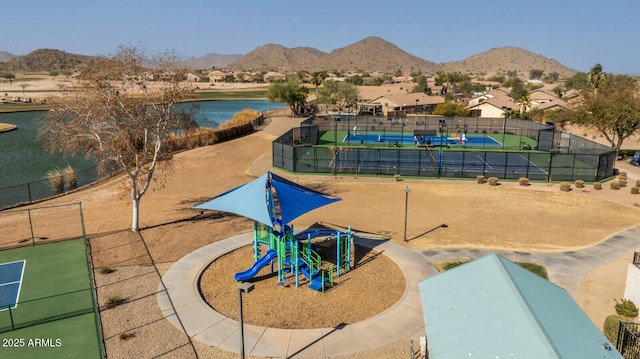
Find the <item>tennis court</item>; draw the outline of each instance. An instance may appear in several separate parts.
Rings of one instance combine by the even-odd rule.
[[[20,260],[1,264],[0,265],[0,311],[12,309],[16,308],[18,302],[22,281],[26,260]]]
[[[94,311],[93,290],[88,266],[84,238],[0,251],[0,343],[8,345],[0,348],[0,357],[23,358],[45,357],[50,358],[101,358],[102,341],[99,332],[99,324]],[[16,338],[24,339],[17,342],[11,340]]]
[[[375,173],[388,168],[392,169],[397,173],[459,172],[463,171],[478,174],[487,174],[491,175],[501,173],[521,174],[531,176],[546,176],[548,171],[540,167],[519,153],[485,152],[451,152],[427,149],[423,151],[386,151],[362,149],[344,149],[336,152],[335,157],[331,160],[330,167],[335,166],[344,172],[367,173]]]
[[[503,144],[490,136],[484,135],[469,135],[452,133],[448,135],[438,136],[415,136],[410,133],[403,134],[401,133],[362,133],[354,134],[350,132],[342,140],[343,143],[386,143],[402,145],[421,145],[444,146],[451,145],[482,146],[484,147],[491,146],[501,147]]]

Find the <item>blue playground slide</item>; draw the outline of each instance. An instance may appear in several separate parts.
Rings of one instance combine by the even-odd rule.
[[[257,261],[248,269],[244,271],[236,273],[234,277],[237,282],[244,281],[251,279],[265,266],[272,260],[277,257],[277,252],[273,250],[269,250],[264,256]]]

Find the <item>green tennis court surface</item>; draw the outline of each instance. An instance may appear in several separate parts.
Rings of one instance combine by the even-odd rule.
[[[2,299],[4,305],[0,314],[0,358],[100,358],[101,344],[98,333],[99,323],[95,320],[92,291],[83,238],[67,241],[0,251],[0,288],[7,287],[7,299]],[[18,271],[23,272],[19,281]],[[21,268],[16,263],[24,263]]]

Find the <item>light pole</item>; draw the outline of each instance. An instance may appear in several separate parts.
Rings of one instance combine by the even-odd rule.
[[[408,206],[408,196],[411,191],[409,187],[407,185],[404,190],[405,194],[405,211],[404,230],[404,242],[407,242],[407,234],[406,236],[407,230],[407,226]]]
[[[239,319],[240,330],[241,344],[241,358],[244,359],[245,357],[244,334],[243,318],[242,293],[248,293],[254,289],[254,284],[245,282],[240,282],[238,288],[238,297]]]

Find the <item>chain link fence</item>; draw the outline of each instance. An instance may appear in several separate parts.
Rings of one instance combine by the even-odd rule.
[[[581,180],[595,182],[614,176],[615,150],[591,141],[570,134],[555,132],[553,126],[538,124],[528,120],[510,119],[463,118],[447,118],[427,116],[410,118],[359,116],[328,116],[310,119],[302,123],[302,127],[293,129],[272,142],[273,166],[293,172],[312,173],[388,175],[400,175],[424,177],[474,178],[480,175],[505,179],[518,179],[524,177],[534,180],[557,181],[570,181]],[[443,136],[464,133],[498,136],[504,135],[517,136],[521,138],[515,146],[504,146],[484,151],[476,149],[450,151],[444,146],[418,148],[414,146],[400,147],[377,143],[346,144],[337,140],[337,134],[353,130],[360,134],[377,133],[383,137],[388,133],[412,135],[421,131],[430,131]],[[335,143],[320,143],[321,133],[333,130]],[[528,149],[525,145],[525,138],[537,141],[537,148]]]

